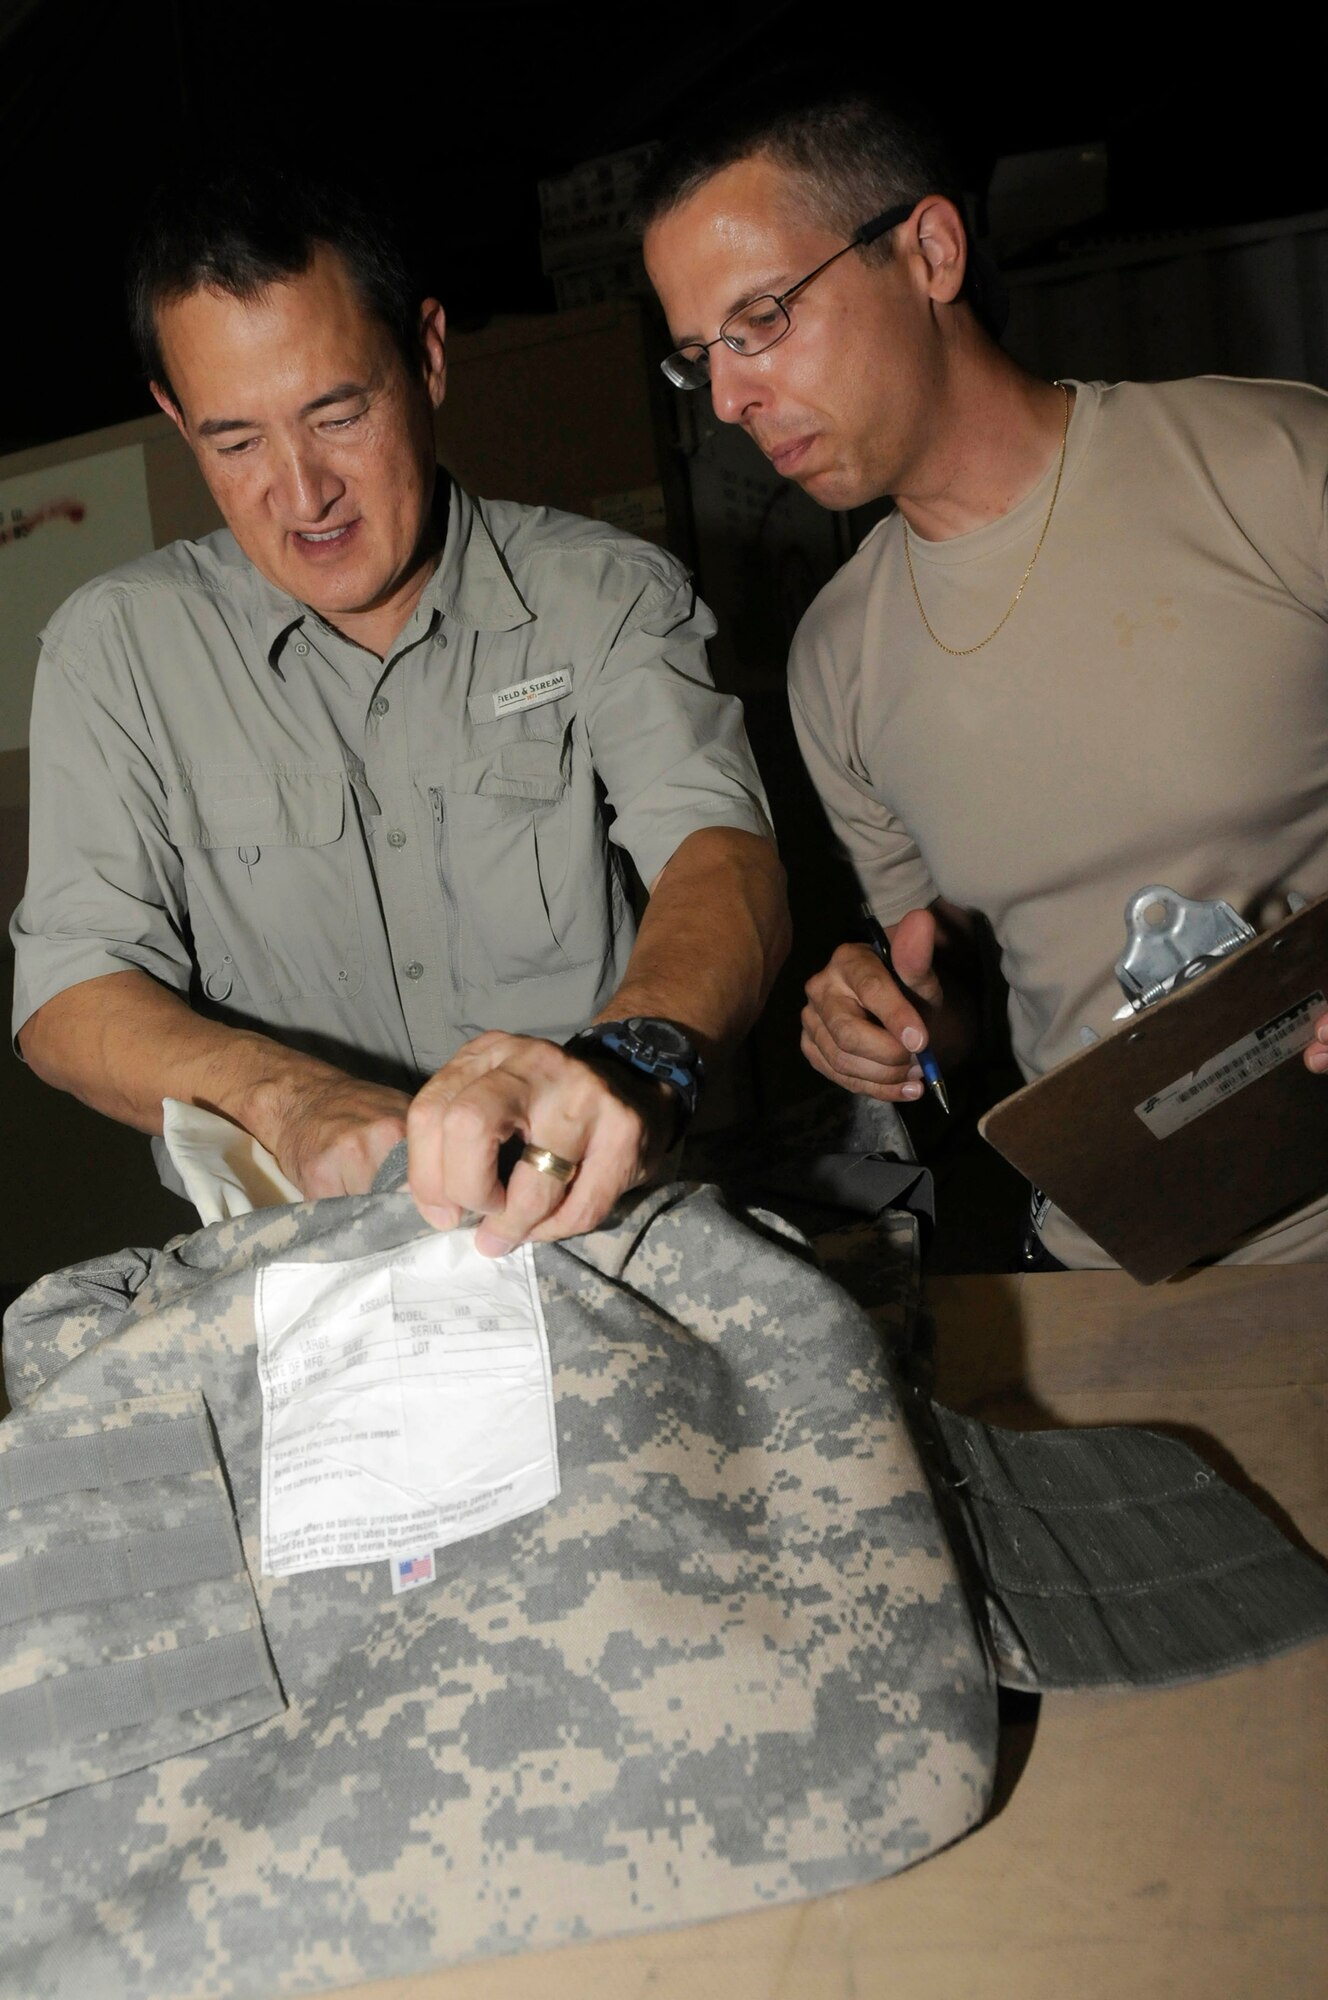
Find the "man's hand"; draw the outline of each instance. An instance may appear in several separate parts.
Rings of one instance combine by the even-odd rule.
[[[355,1079],[329,1064],[252,1032],[208,1020],[194,1013],[183,998],[136,968],[92,978],[61,992],[34,1013],[19,1032],[23,1054],[37,1074],[103,1112],[145,1132],[161,1133],[164,1096],[216,1110],[260,1141],[306,1198],[367,1191],[383,1158],[405,1134],[409,1097],[400,1091]]]
[[[583,1233],[602,1221],[622,1193],[646,1180],[665,1156],[675,1115],[671,1093],[643,1078],[639,1092],[629,1071],[609,1082],[599,1071],[544,1040],[490,1030],[467,1043],[419,1092],[408,1111],[409,1186],[423,1217],[442,1231],[454,1227],[467,1209],[484,1215],[475,1244],[484,1255],[501,1256],[526,1240],[549,1241]],[[520,1160],[514,1167],[505,1190],[497,1172],[501,1144],[514,1136],[577,1164],[576,1176],[566,1184]]]
[[[922,1015],[867,945],[845,944],[838,948],[825,968],[808,982],[802,1021],[801,1050],[815,1069],[848,1090],[886,1102],[919,1099],[924,1087],[917,1054],[929,1041],[929,1031]],[[936,919],[930,909],[914,909],[890,930],[891,954],[900,977],[929,1011],[942,1007],[945,996],[933,963],[937,938]]]
[[[1328,1012],[1318,1018],[1314,1028],[1314,1037],[1304,1051],[1304,1061],[1307,1068],[1313,1073],[1319,1074],[1328,1071]]]
[[[468,1209],[486,1217],[475,1238],[482,1253],[499,1256],[524,1241],[554,1241],[597,1227],[623,1193],[649,1179],[663,1161],[676,1131],[678,1107],[674,1091],[607,1057],[602,1065],[570,1056],[549,1041],[489,1030],[469,1042],[420,1090],[408,1114],[409,1185],[422,1214],[439,1229],[451,1228]],[[702,828],[686,837],[654,879],[623,981],[600,1009],[599,1020],[656,1017],[683,1022],[705,1057],[734,1044],[757,1015],[788,947],[789,928],[783,871],[770,838],[723,826]],[[498,1175],[498,1149],[514,1136],[577,1164],[576,1176],[566,1183],[519,1161],[504,1189]]]
[[[332,1072],[301,1085],[269,1147],[282,1169],[308,1199],[368,1192],[381,1161],[406,1134],[410,1098],[403,1092]]]

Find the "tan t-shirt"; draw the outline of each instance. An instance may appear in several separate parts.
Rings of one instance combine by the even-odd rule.
[[[1124,945],[1124,904],[1139,887],[1161,882],[1192,898],[1222,897],[1258,919],[1291,889],[1310,897],[1328,892],[1328,394],[1299,385],[1204,378],[1165,384],[1077,384],[1060,495],[1040,557],[1015,613],[993,641],[968,657],[950,657],[928,639],[909,588],[899,516],[883,521],[809,609],[793,644],[790,690],[795,726],[813,779],[877,914],[886,924],[939,896],[988,916],[1003,953],[1015,1054],[1030,1078],[1081,1048],[1081,1027],[1105,1034],[1122,999],[1112,968]],[[1001,520],[945,542],[912,541],[917,584],[934,630],[953,647],[972,645],[996,624],[1018,584],[1051,501],[1054,462],[1041,483]],[[1328,1259],[1328,1198],[1237,1247],[1233,1261]],[[1105,1254],[1054,1209],[1042,1232],[1049,1249],[1072,1265],[1108,1265]]]

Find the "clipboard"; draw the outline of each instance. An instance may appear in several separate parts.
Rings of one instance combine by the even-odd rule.
[[[1229,1249],[1241,1234],[1328,1188],[1328,1076],[1314,1077],[1299,1060],[1318,1016],[1328,1008],[1328,903],[1328,896],[1308,906],[995,1106],[978,1121],[981,1134],[1141,1284],[1156,1283],[1197,1260]]]

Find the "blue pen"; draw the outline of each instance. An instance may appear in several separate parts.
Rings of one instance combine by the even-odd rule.
[[[875,917],[868,905],[863,903],[862,912],[868,943],[903,995],[916,1005],[920,1004],[901,979],[894,965],[886,932]],[[929,1046],[918,1053],[917,1058],[924,1080],[947,1115],[950,1109],[947,1094],[939,1066]]]

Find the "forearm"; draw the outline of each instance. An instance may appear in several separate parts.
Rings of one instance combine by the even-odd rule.
[[[623,982],[598,1016],[604,1020],[643,1015],[670,1019],[685,1027],[705,1054],[735,1043],[757,1018],[791,941],[783,871],[772,842],[736,829],[706,828],[688,836],[655,880]]]
[[[131,969],[82,982],[55,996],[30,1017],[18,1036],[22,1053],[37,1076],[113,1118],[146,1133],[161,1133],[164,1096],[217,1110],[277,1152],[284,1127],[299,1096],[342,1075],[332,1067],[253,1032],[231,1028],[198,1015],[174,993],[142,971]]]

